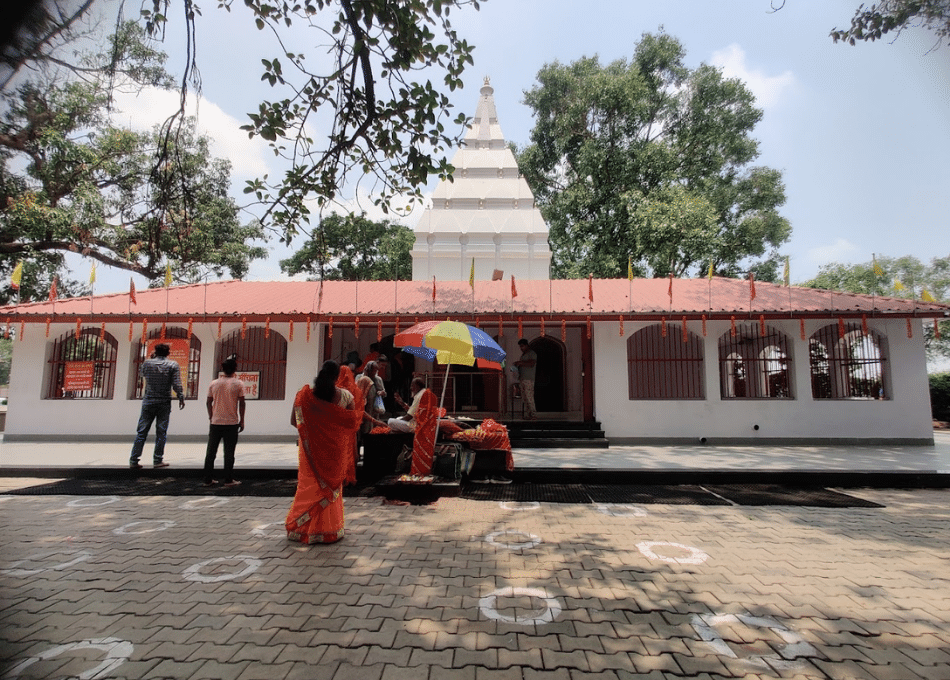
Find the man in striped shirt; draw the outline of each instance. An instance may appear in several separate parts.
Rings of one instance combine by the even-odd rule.
[[[153,464],[156,469],[169,466],[163,461],[164,451],[170,418],[172,393],[173,388],[179,400],[179,409],[184,409],[184,395],[178,363],[169,359],[170,349],[169,344],[161,343],[155,346],[153,356],[141,364],[138,375],[146,380],[140,417],[137,428],[137,434],[130,456],[130,468],[141,469],[140,460],[146,439],[153,421],[156,423],[156,436],[153,457]]]

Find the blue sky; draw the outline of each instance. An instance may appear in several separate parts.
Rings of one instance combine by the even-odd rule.
[[[782,10],[773,13],[769,0],[731,0],[727,2],[647,1],[487,0],[480,11],[452,12],[453,25],[475,48],[475,64],[465,72],[466,87],[452,96],[457,109],[473,114],[483,77],[491,77],[500,123],[507,139],[521,145],[527,143],[533,122],[522,93],[534,85],[536,73],[544,64],[598,54],[602,63],[630,57],[642,33],[663,29],[683,42],[689,67],[709,62],[749,84],[765,114],[753,135],[761,142],[758,163],[783,171],[788,201],[781,211],[793,225],[792,239],[781,251],[790,256],[792,283],[813,277],[822,263],[870,261],[872,253],[896,256],[911,254],[925,260],[950,254],[950,46],[934,50],[932,33],[910,30],[896,40],[848,46],[831,42],[829,30],[848,26],[859,0],[812,3],[790,0]],[[226,14],[209,3],[198,25],[198,55],[204,94],[198,107],[199,125],[216,139],[214,153],[233,160],[234,197],[243,203],[242,182],[264,172],[280,173],[271,152],[236,129],[262,98],[274,95],[260,80],[260,58],[276,53],[266,35],[254,29],[243,5]],[[122,103],[119,120],[144,128],[165,117],[173,99],[166,94],[153,93]],[[251,279],[283,279],[276,261],[288,251],[273,241],[273,257],[252,267]],[[120,292],[128,289],[128,273],[108,273],[99,268],[95,292]],[[314,32],[303,32],[297,50],[307,49]],[[170,53],[180,44],[178,34],[170,29],[168,43]],[[404,220],[412,227],[422,211]]]

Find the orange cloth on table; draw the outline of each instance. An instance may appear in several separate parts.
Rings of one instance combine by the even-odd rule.
[[[336,382],[336,386],[347,391],[354,396],[354,410],[362,414],[365,409],[365,396],[362,390],[358,388],[352,370],[347,366],[340,366],[340,375]],[[353,453],[348,462],[346,478],[346,482],[350,484],[356,484],[356,478],[357,438],[358,431],[353,433],[349,444]]]
[[[416,424],[414,432],[411,474],[418,476],[430,475],[433,463],[435,438],[438,414],[436,396],[431,390],[425,389],[417,411],[414,417]]]
[[[306,544],[335,542],[344,536],[344,523],[342,487],[346,479],[348,462],[352,459],[351,440],[361,420],[361,412],[344,408],[316,398],[310,385],[306,385],[298,391],[294,401],[294,410],[299,437],[298,456],[298,480],[296,493],[285,523],[289,538]]]

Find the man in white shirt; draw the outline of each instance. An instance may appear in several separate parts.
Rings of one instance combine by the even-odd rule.
[[[407,407],[404,401],[397,392],[395,398],[396,402],[403,408],[407,408],[407,414],[398,418],[389,418],[388,425],[393,431],[400,432],[410,433],[415,431],[416,423],[415,415],[418,411],[425,387],[425,382],[423,378],[419,377],[414,377],[410,385],[410,391],[413,396],[412,404]]]

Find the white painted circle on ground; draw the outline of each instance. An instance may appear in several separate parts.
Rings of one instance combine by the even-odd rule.
[[[252,556],[239,555],[225,557],[213,558],[196,564],[189,567],[183,572],[183,576],[186,580],[204,583],[209,583],[235,580],[251,574],[262,566],[263,561]],[[239,571],[221,574],[207,575],[200,573],[203,568],[212,565],[231,561],[244,562],[245,567]]]
[[[500,503],[500,507],[505,510],[512,511],[532,511],[540,508],[540,502],[535,502],[504,501]]]
[[[133,535],[144,534],[163,531],[175,526],[176,522],[169,520],[146,520],[133,522],[124,525],[113,530],[113,534],[118,535]],[[133,530],[134,527],[140,527],[144,524],[144,528],[140,528]]]
[[[0,570],[0,573],[12,576],[31,576],[49,570],[59,570],[66,569],[92,557],[90,552],[83,550],[54,550],[32,555],[22,560],[16,561],[8,568]],[[47,559],[57,555],[67,556],[74,555],[72,559],[50,565],[37,568],[27,569],[20,569],[19,566],[26,563],[35,562]]]
[[[650,559],[669,563],[684,564],[702,564],[708,560],[709,555],[701,549],[673,542],[657,541],[645,541],[637,544],[637,547],[643,555]],[[688,557],[675,557],[660,555],[653,550],[658,547],[668,547],[685,551],[690,553]]]
[[[96,650],[105,652],[105,657],[100,664],[76,676],[81,680],[95,680],[105,677],[114,669],[129,659],[135,647],[130,642],[112,638],[98,638],[57,646],[36,656],[26,659],[13,668],[4,677],[15,677],[37,662],[44,661],[67,653],[86,650]]]
[[[759,668],[782,670],[794,669],[802,664],[801,657],[817,657],[816,649],[795,632],[772,617],[756,616],[745,614],[703,615],[695,614],[692,620],[692,626],[701,639],[705,642],[719,655],[734,659],[740,659],[733,649],[719,634],[715,629],[717,625],[734,626],[741,624],[754,628],[764,628],[770,630],[783,640],[783,644],[776,646],[776,654],[746,656],[743,660]]]
[[[553,622],[562,610],[558,601],[542,589],[534,588],[524,588],[506,587],[497,590],[479,599],[479,607],[481,611],[487,618],[508,623],[523,625],[540,625]],[[511,616],[501,614],[497,609],[497,601],[498,597],[529,597],[542,599],[545,606],[535,611],[529,612],[525,615],[518,614]]]
[[[597,511],[602,514],[615,517],[644,517],[648,515],[647,510],[639,506],[627,504],[597,504]]]
[[[486,535],[484,540],[489,544],[511,550],[520,550],[532,548],[541,543],[542,539],[536,535],[516,530],[499,530]]]
[[[229,502],[229,498],[215,497],[202,497],[187,501],[179,505],[179,509],[191,510],[196,509],[207,509],[223,505]]]
[[[286,538],[287,533],[285,523],[283,522],[274,522],[266,524],[260,525],[252,529],[251,533],[255,536],[265,538]],[[279,529],[268,529],[277,525]]]
[[[106,497],[97,497],[76,499],[68,502],[66,507],[94,507],[106,505],[118,502],[122,499],[116,496],[108,496]]]

